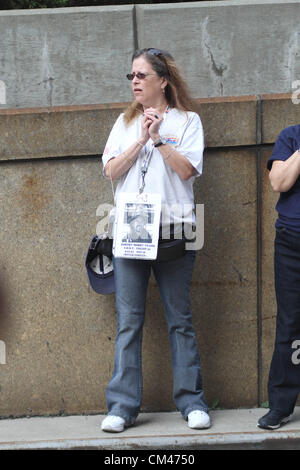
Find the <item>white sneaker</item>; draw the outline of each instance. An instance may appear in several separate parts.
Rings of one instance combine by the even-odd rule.
[[[101,428],[103,431],[110,432],[122,432],[124,429],[125,425],[125,421],[122,417],[112,415],[108,415],[102,422],[101,424]]]
[[[193,429],[202,429],[209,428],[211,424],[209,415],[205,412],[200,410],[194,410],[188,414],[188,426]]]

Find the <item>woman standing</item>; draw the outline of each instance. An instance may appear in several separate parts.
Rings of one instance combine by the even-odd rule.
[[[116,203],[121,193],[142,192],[160,194],[162,203],[161,224],[160,230],[163,235],[169,207],[176,205],[194,207],[193,185],[195,177],[202,173],[202,168],[204,141],[201,120],[195,112],[185,84],[171,55],[164,51],[151,48],[136,51],[132,60],[132,72],[126,76],[131,82],[135,99],[125,112],[119,116],[110,134],[103,156],[104,175],[118,182],[115,195]],[[187,250],[183,256],[167,261],[132,259],[114,257],[114,266],[118,323],[115,351],[114,373],[106,391],[108,415],[102,422],[102,431],[121,432],[125,427],[133,424],[139,412],[142,398],[141,347],[147,287],[152,268],[157,281],[165,311],[171,347],[174,379],[174,402],[191,428],[206,428],[210,426],[207,403],[202,388],[202,376],[197,343],[190,312],[190,286],[195,257],[195,250]],[[175,235],[182,228],[182,223],[192,223],[185,214],[179,221],[174,218],[172,228]]]

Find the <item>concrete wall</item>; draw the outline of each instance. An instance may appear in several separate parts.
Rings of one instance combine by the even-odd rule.
[[[0,12],[0,79],[5,82],[7,91],[6,101],[7,107],[28,107],[117,102],[130,99],[130,90],[124,78],[130,66],[130,60],[134,45],[133,6],[111,7],[99,7],[4,11]]]
[[[111,126],[130,98],[129,86],[122,78],[130,66],[130,55],[136,46],[158,46],[170,49],[181,64],[198,98],[198,110],[204,125],[206,146],[204,172],[195,185],[196,203],[205,203],[205,245],[198,253],[192,286],[192,308],[202,361],[205,390],[210,406],[217,400],[222,408],[256,406],[267,399],[266,384],[273,345],[276,309],[273,280],[273,246],[276,196],[271,190],[265,165],[275,139],[283,127],[300,122],[300,108],[290,94],[273,94],[291,89],[291,81],[298,78],[296,42],[298,2],[219,2],[176,5],[130,6],[6,12],[0,12],[0,200],[0,400],[0,417],[49,414],[105,412],[105,387],[112,373],[116,315],[113,296],[98,296],[89,287],[84,266],[86,249],[99,221],[96,211],[99,204],[112,201],[110,184],[101,176],[101,155]],[[150,279],[143,348],[144,390],[143,411],[174,410],[172,395],[172,375],[167,331],[156,282]],[[156,45],[147,36],[152,27],[155,32]],[[276,43],[270,35],[276,29]]]
[[[130,87],[125,77],[129,69],[132,52],[138,47],[157,47],[169,50],[185,72],[195,97],[233,96],[268,93],[284,93],[293,91],[293,83],[300,75],[299,36],[300,32],[299,19],[300,6],[299,0],[234,0],[213,2],[196,2],[177,4],[136,5],[5,11],[0,11],[0,79],[6,84],[6,106],[0,96],[0,106],[14,108],[122,102],[131,100]]]
[[[113,296],[99,296],[90,289],[84,267],[85,252],[99,220],[96,214],[98,204],[112,201],[110,184],[101,176],[100,156],[111,124],[126,104],[45,109],[5,110],[0,111],[0,127],[3,131],[0,153],[1,223],[0,242],[1,292],[0,341],[6,345],[6,364],[0,364],[0,416],[10,416],[70,413],[93,413],[105,411],[105,387],[112,373],[116,315]],[[276,196],[270,189],[265,164],[275,139],[281,128],[300,121],[300,106],[292,103],[290,94],[206,99],[198,101],[198,110],[204,124],[206,141],[204,173],[195,183],[196,203],[205,203],[205,245],[198,253],[192,285],[192,309],[202,360],[205,389],[210,406],[218,399],[221,407],[257,406],[266,399],[266,383],[273,344],[276,311],[273,280],[273,246]],[[164,315],[155,280],[150,281],[143,346],[144,390],[143,410],[174,410],[172,398],[172,376],[168,338]]]

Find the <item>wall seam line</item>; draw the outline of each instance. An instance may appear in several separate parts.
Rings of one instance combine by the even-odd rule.
[[[257,95],[257,108],[256,131],[257,146],[258,145],[256,158],[257,162],[257,357],[258,379],[257,388],[258,406],[260,406],[262,399],[262,219],[261,215],[262,203],[262,188],[261,165],[261,151],[263,142],[262,121],[262,101],[261,96]]]
[[[134,3],[133,8],[132,16],[133,18],[133,41],[134,51],[138,49],[139,49],[138,42],[138,36],[137,19],[137,13],[136,6]]]

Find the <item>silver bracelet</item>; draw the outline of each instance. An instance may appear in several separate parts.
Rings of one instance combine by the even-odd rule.
[[[126,160],[128,160],[131,164],[132,166],[134,163],[135,162],[131,159],[130,158],[126,152],[125,150],[123,153],[123,155],[124,155]]]
[[[143,148],[144,146],[145,145],[141,144],[137,139],[137,143]]]
[[[175,148],[172,148],[172,149],[166,157],[162,157],[165,159],[163,160],[167,160],[170,156],[175,150]]]

